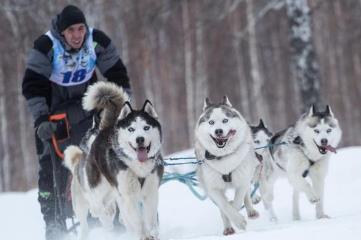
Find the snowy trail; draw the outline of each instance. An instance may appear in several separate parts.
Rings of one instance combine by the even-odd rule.
[[[328,219],[316,220],[314,216],[314,207],[303,196],[300,202],[302,221],[293,221],[291,217],[291,189],[286,179],[282,179],[277,182],[275,188],[275,210],[279,220],[277,223],[268,221],[267,216],[261,203],[255,206],[260,213],[260,218],[255,220],[248,220],[247,231],[238,231],[236,235],[226,237],[222,237],[222,223],[218,210],[209,199],[201,201],[194,197],[185,184],[173,181],[162,185],[160,189],[159,213],[160,219],[160,238],[166,240],[178,240],[182,239],[193,240],[202,240],[225,239],[229,240],[242,239],[248,239],[267,240],[271,239],[284,240],[325,239],[330,240],[335,239],[361,240],[361,147],[340,149],[331,159],[329,172],[326,180],[325,199],[325,212],[332,217]],[[41,217],[40,210],[37,200],[37,191],[35,189],[25,193],[6,193],[0,194],[0,240],[16,240],[31,239],[44,240],[43,233],[44,224]],[[109,239],[104,237],[104,231],[96,228],[91,234],[90,240]],[[120,236],[109,238],[112,239],[126,239],[128,235],[124,234]],[[192,150],[180,154],[192,155]]]

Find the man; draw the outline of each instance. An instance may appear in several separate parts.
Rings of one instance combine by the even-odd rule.
[[[22,87],[23,94],[26,99],[28,107],[34,118],[35,135],[37,151],[39,158],[39,194],[38,198],[46,225],[46,240],[58,239],[65,227],[58,222],[64,222],[64,218],[59,220],[59,215],[64,217],[63,209],[56,208],[57,193],[54,188],[54,183],[58,186],[64,202],[66,189],[66,180],[69,173],[61,164],[61,160],[54,161],[55,155],[50,141],[53,135],[66,139],[65,144],[78,144],[86,131],[92,124],[92,113],[84,111],[81,104],[81,99],[88,86],[97,80],[95,70],[96,66],[108,81],[113,82],[124,88],[127,93],[132,93],[126,69],[119,56],[113,43],[102,31],[90,28],[87,24],[83,12],[75,6],[68,5],[53,19],[51,30],[44,34],[34,41],[34,47],[30,51]],[[62,116],[60,121],[49,121],[50,117],[60,113],[65,113],[66,117]],[[56,176],[61,176],[53,181],[53,167],[52,160],[55,164]]]

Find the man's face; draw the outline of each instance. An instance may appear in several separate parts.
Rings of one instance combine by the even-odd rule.
[[[68,45],[72,47],[74,49],[80,49],[83,43],[86,33],[86,27],[84,23],[77,23],[79,24],[74,24],[65,29],[62,33]]]

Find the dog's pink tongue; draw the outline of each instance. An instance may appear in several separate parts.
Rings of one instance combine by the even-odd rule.
[[[235,135],[236,131],[235,129],[231,129],[228,133],[226,137],[226,138],[230,138],[228,137]]]
[[[330,145],[328,145],[327,144],[326,149],[331,152],[336,153],[336,149]]]
[[[142,162],[144,162],[148,159],[147,152],[146,148],[139,148],[137,152],[137,156],[139,161]]]

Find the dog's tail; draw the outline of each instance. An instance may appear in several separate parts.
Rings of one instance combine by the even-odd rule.
[[[74,175],[75,169],[75,168],[79,163],[83,157],[83,152],[79,147],[72,145],[71,145],[67,147],[64,152],[64,164]]]
[[[92,110],[101,111],[101,116],[99,125],[99,129],[103,129],[114,125],[119,114],[121,109],[126,101],[129,101],[129,97],[127,93],[120,87],[113,83],[109,82],[100,81],[90,86],[89,86],[83,98],[83,109],[90,111]]]

